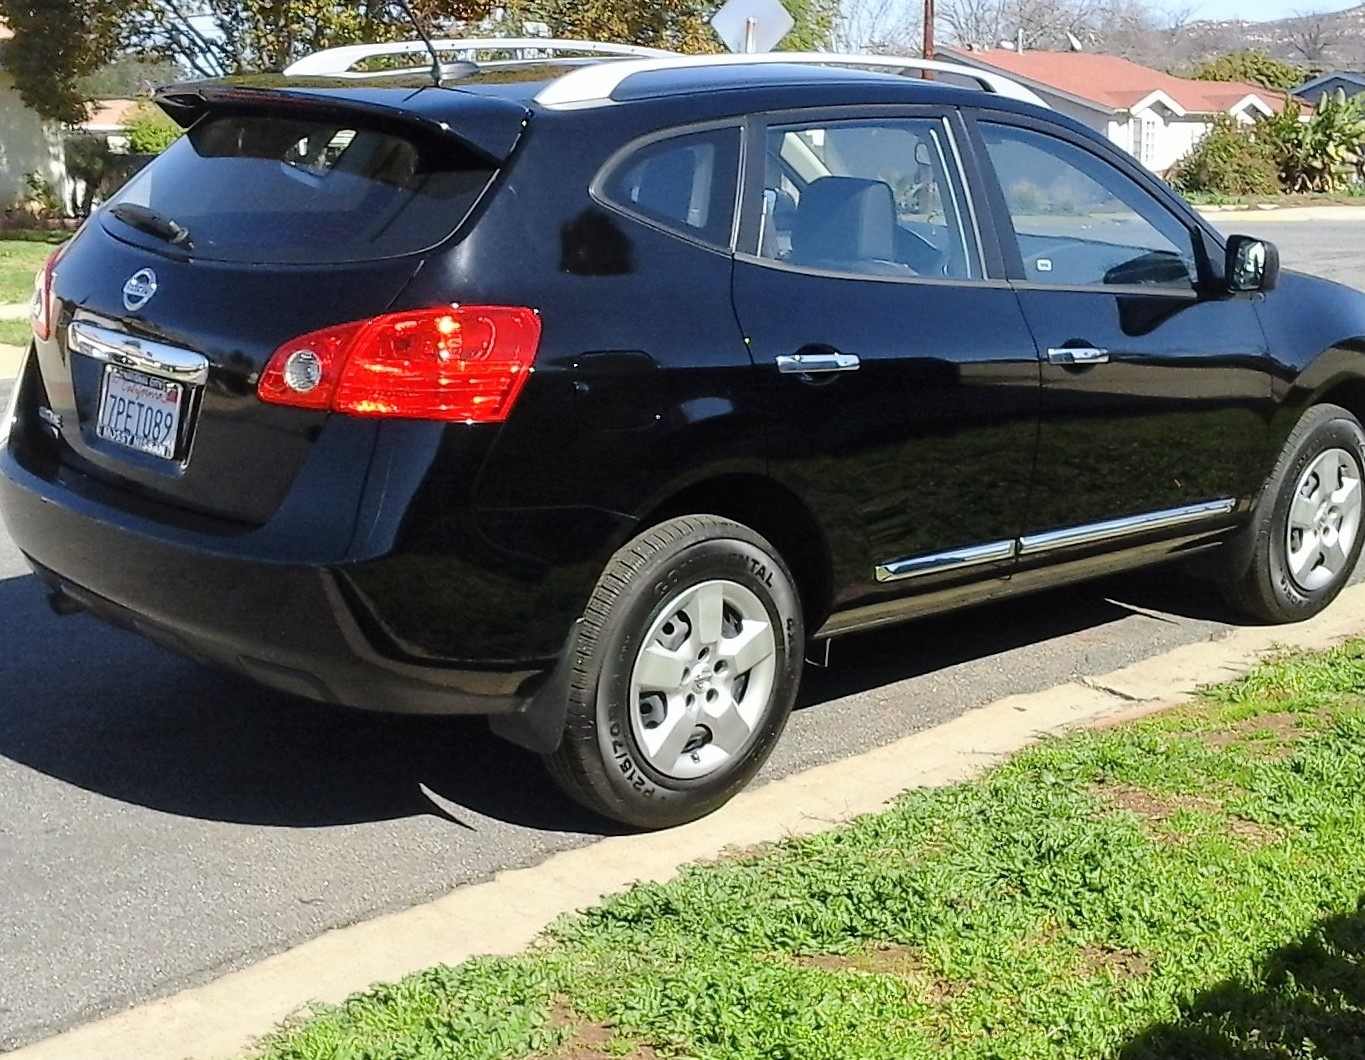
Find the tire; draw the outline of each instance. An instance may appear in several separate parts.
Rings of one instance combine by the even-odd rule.
[[[746,526],[714,516],[693,514],[657,525],[624,545],[609,562],[590,599],[577,637],[564,736],[557,750],[543,757],[549,772],[566,794],[599,814],[641,829],[668,827],[701,817],[717,809],[747,784],[770,754],[791,712],[800,678],[804,630],[799,599],[790,570],[768,542]]]
[[[1229,602],[1256,619],[1274,623],[1301,621],[1323,610],[1345,586],[1354,569],[1362,548],[1362,476],[1365,472],[1365,430],[1347,409],[1324,403],[1307,410],[1291,433],[1253,513],[1242,548],[1250,555],[1249,565],[1238,574],[1222,579],[1221,586]]]

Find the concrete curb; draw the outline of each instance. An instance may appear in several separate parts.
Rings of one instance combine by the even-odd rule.
[[[1356,222],[1365,220],[1365,202],[1361,205],[1281,206],[1271,204],[1257,205],[1203,206],[1195,207],[1199,212],[1210,220],[1225,223],[1240,221],[1244,219],[1249,223],[1303,221],[1315,220]]]
[[[1326,613],[1293,627],[1239,627],[1213,640],[1190,644],[1108,674],[1078,678],[1040,693],[1011,696],[871,752],[778,780],[744,793],[710,818],[667,832],[609,838],[553,856],[533,867],[501,873],[490,882],[464,887],[421,906],[331,932],[210,983],[73,1030],[8,1054],[15,1060],[201,1060],[238,1055],[256,1037],[315,1000],[337,1001],[378,981],[439,963],[454,964],[477,954],[509,954],[525,948],[558,916],[590,905],[637,880],[667,880],[684,864],[765,841],[824,830],[859,814],[875,811],[907,788],[943,785],[961,780],[1042,737],[1082,725],[1105,724],[1189,700],[1195,687],[1241,675],[1266,653],[1280,647],[1326,648],[1365,628],[1365,584],[1349,587]]]

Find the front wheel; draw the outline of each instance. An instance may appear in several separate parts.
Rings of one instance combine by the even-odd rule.
[[[1348,582],[1362,550],[1362,479],[1365,475],[1365,432],[1349,410],[1326,403],[1310,408],[1293,429],[1245,532],[1251,536],[1249,566],[1237,576],[1224,579],[1223,590],[1231,603],[1255,617],[1271,623],[1305,620],[1325,608]]]
[[[799,600],[791,574],[770,544],[749,528],[715,516],[695,515],[660,523],[617,551],[599,580],[580,627],[565,730],[561,745],[544,759],[551,774],[568,795],[597,812],[635,827],[665,827],[701,817],[728,801],[760,769],[785,725],[798,689],[804,632]]]

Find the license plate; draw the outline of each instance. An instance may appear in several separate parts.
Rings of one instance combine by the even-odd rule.
[[[184,392],[182,384],[111,365],[106,368],[96,431],[99,437],[138,451],[166,459],[175,459]]]

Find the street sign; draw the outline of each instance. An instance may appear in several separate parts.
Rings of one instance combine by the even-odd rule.
[[[726,46],[734,53],[770,52],[793,27],[795,23],[792,16],[779,0],[728,0],[711,19],[710,23]]]

